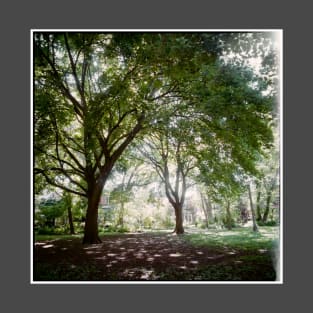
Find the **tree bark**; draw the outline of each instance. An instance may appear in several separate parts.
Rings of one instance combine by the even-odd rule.
[[[71,235],[75,234],[75,231],[73,221],[71,208],[69,205],[67,209],[68,213],[68,216],[70,229],[70,233]]]
[[[117,225],[123,228],[124,226],[124,215],[125,211],[124,204],[124,200],[121,200],[121,206],[119,214],[118,219]]]
[[[226,210],[226,226],[228,230],[231,230],[232,228],[232,218],[230,210],[230,201],[227,201]]]
[[[270,209],[270,205],[272,196],[272,189],[270,189],[267,193],[266,203],[266,207],[262,218],[262,222],[265,223],[267,222],[268,217]]]
[[[250,202],[251,214],[252,214],[253,230],[254,232],[258,232],[258,227],[257,227],[255,214],[253,202],[252,197],[251,189],[250,185],[248,185],[248,189]]]
[[[208,230],[209,227],[209,220],[208,213],[205,200],[204,199],[204,195],[201,193],[200,192],[202,207],[201,205],[204,214],[205,216],[205,225]]]
[[[256,219],[257,221],[261,221],[262,219],[261,210],[260,201],[261,195],[261,191],[258,191],[257,194],[256,209],[256,216],[257,214]]]
[[[177,204],[174,206],[175,216],[176,223],[174,231],[177,235],[183,234],[184,233],[183,220],[183,213],[182,206],[181,204]]]
[[[102,189],[100,186],[96,186],[90,193],[88,196],[88,206],[86,216],[84,233],[83,244],[94,244],[101,243],[101,240],[98,235],[98,208],[100,200]]]
[[[204,199],[206,204],[208,219],[210,221],[214,220],[213,219],[213,207],[209,197],[205,197]]]
[[[278,174],[278,169],[276,173],[276,174],[273,178],[269,187],[267,190],[266,207],[262,218],[262,222],[265,223],[267,221],[270,210],[270,206],[274,189],[275,189],[275,186],[276,178]]]

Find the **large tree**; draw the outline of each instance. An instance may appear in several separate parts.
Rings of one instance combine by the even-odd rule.
[[[168,109],[181,118],[192,115],[200,120],[208,128],[200,135],[207,138],[214,136],[216,142],[222,142],[234,158],[247,166],[254,161],[249,146],[258,150],[269,140],[270,134],[266,131],[271,103],[261,96],[261,91],[266,89],[261,80],[257,81],[237,64],[225,65],[219,57],[234,46],[228,42],[248,43],[247,48],[239,43],[240,50],[252,51],[250,34],[224,33],[84,33],[41,32],[34,34],[34,141],[36,182],[43,178],[49,184],[88,199],[83,243],[100,243],[97,224],[98,206],[102,190],[115,164],[133,140],[140,135],[144,136],[149,131],[153,130],[158,121],[164,124]]]
[[[99,243],[97,222],[98,208],[101,192],[114,165],[127,147],[142,130],[148,127],[150,123],[162,110],[162,104],[179,95],[181,90],[181,82],[191,81],[198,75],[200,61],[211,62],[217,54],[218,39],[216,35],[202,37],[198,34],[137,34],[117,33],[110,34],[88,33],[34,33],[34,141],[36,182],[42,176],[51,185],[61,188],[67,191],[87,198],[88,202],[83,243]],[[205,48],[210,42],[212,51]]]

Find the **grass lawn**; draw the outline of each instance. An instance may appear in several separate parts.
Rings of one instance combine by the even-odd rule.
[[[196,246],[205,246],[209,247],[235,249],[248,250],[263,250],[265,249],[270,250],[274,248],[278,243],[279,239],[279,232],[278,227],[263,226],[259,228],[259,232],[252,232],[251,228],[245,227],[235,228],[231,230],[219,230],[213,229],[200,232],[196,233],[188,233],[184,235],[184,238],[192,244]]]

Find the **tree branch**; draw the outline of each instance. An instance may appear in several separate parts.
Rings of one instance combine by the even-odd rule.
[[[80,192],[76,191],[64,186],[57,183],[49,177],[45,171],[41,169],[36,168],[34,169],[36,173],[34,174],[42,174],[45,178],[48,184],[52,185],[61,189],[69,192],[80,196],[87,197],[87,194],[85,193]]]
[[[73,105],[76,114],[80,116],[82,118],[83,116],[82,111],[82,107],[80,104],[71,93],[67,87],[64,84],[57,70],[53,61],[46,55],[38,44],[37,43],[37,47],[44,58],[48,63],[50,66],[52,70],[52,74],[54,78],[55,83],[61,88],[61,91],[64,96],[70,100]]]
[[[74,62],[73,57],[71,53],[68,41],[67,34],[65,33],[64,35],[65,43],[71,66],[72,71],[76,85],[77,88],[81,97],[81,99],[84,107],[85,106],[86,106],[84,91],[82,88],[82,86],[78,78],[77,72],[76,70],[76,66]]]
[[[66,176],[72,183],[80,188],[85,192],[87,192],[87,189],[81,185],[81,184],[76,181],[69,175],[69,171],[68,171],[63,168],[57,168],[53,167],[48,169],[55,172],[59,172]],[[75,171],[74,173],[72,172],[71,174],[75,174]]]

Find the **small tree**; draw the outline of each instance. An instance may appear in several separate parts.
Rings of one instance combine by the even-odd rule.
[[[175,212],[175,227],[174,232],[177,234],[184,234],[183,219],[183,207],[184,205],[186,192],[188,188],[187,178],[194,166],[193,157],[188,154],[188,147],[185,136],[188,131],[188,128],[179,127],[180,123],[176,120],[175,122],[179,128],[181,132],[179,133],[170,126],[170,122],[162,129],[150,135],[149,139],[145,140],[143,145],[139,148],[142,153],[154,167],[164,185],[166,195]]]
[[[253,225],[253,230],[254,232],[258,232],[258,227],[256,221],[256,217],[254,205],[252,197],[252,195],[250,183],[248,185],[248,189],[250,205],[251,212]]]

